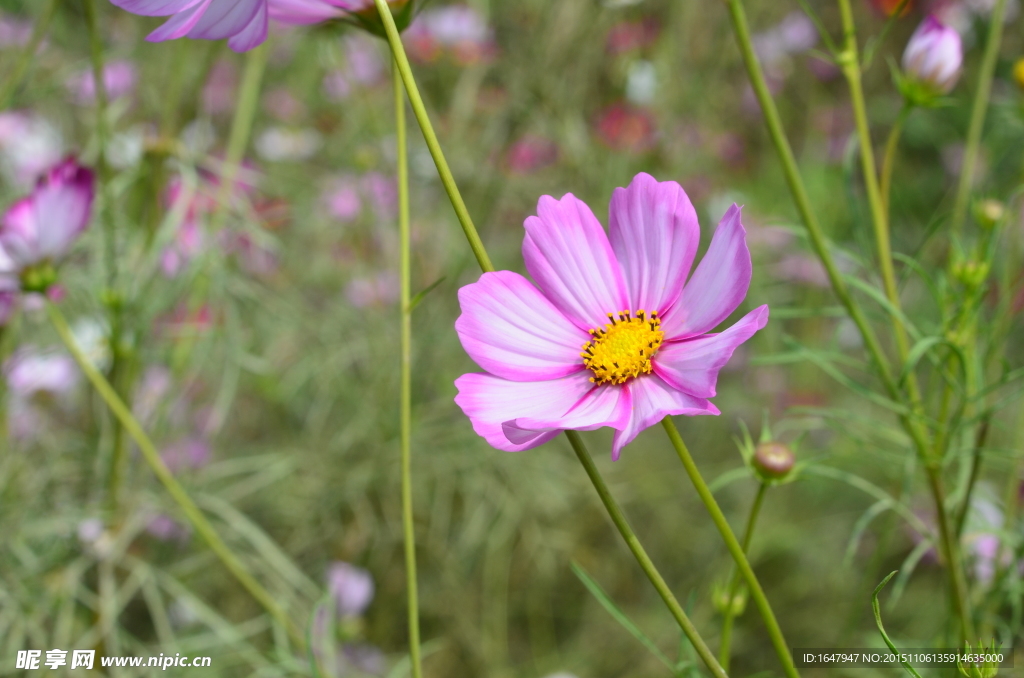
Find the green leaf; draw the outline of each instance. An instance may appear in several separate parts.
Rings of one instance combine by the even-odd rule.
[[[425,296],[441,284],[446,279],[446,275],[441,277],[426,288],[415,295],[410,301],[406,310],[409,314],[421,303]]]
[[[884,641],[891,651],[898,656],[900,656],[899,652],[888,636],[884,629],[879,608],[878,597],[879,593],[898,571],[892,571],[874,590],[872,596],[872,607],[877,627]],[[901,659],[901,663],[906,670],[916,678],[922,678],[907,661],[906,662]]]

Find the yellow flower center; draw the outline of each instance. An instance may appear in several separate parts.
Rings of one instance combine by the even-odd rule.
[[[638,310],[635,316],[628,309],[617,314],[607,314],[610,322],[601,328],[588,330],[593,340],[586,343],[581,354],[585,366],[595,374],[589,380],[597,385],[612,384],[621,384],[634,377],[653,372],[651,360],[663,342],[664,334],[660,329],[660,320],[655,311],[648,316],[644,310]]]

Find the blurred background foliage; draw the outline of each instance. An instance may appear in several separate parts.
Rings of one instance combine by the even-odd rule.
[[[228,210],[226,236],[189,241],[167,184],[213,196],[244,59],[215,42],[144,43],[156,23],[99,3],[107,61],[122,61],[131,76],[109,107],[112,212],[119,239],[120,284],[130,293],[127,375],[135,407],[178,476],[253,571],[299,619],[308,619],[332,561],[350,562],[372,573],[377,595],[350,636],[384,654],[374,671],[400,677],[406,639],[398,458],[398,329],[393,120],[386,45],[346,28],[272,29],[269,61],[242,189]],[[889,633],[906,647],[942,642],[950,627],[942,572],[905,523],[850,480],[856,475],[895,495],[926,523],[934,518],[895,418],[832,380],[793,346],[859,355],[859,338],[837,310],[822,269],[806,245],[739,58],[723,3],[677,0],[468,2],[487,29],[475,43],[409,45],[421,87],[457,180],[497,267],[521,271],[521,226],[541,195],[577,194],[604,222],[611,191],[642,171],[682,183],[698,210],[705,245],[729,203],[744,204],[755,279],[741,313],[768,302],[773,319],[723,371],[716,402],[723,415],[677,422],[708,479],[744,466],[736,442],[743,421],[756,437],[766,416],[777,438],[798,444],[798,458],[840,469],[832,478],[808,473],[768,492],[751,559],[793,646],[878,646],[869,593],[882,576],[920,558],[885,618]],[[479,439],[453,401],[455,377],[476,369],[456,341],[457,289],[478,275],[417,130],[412,126],[414,292],[441,280],[414,313],[414,478],[421,600],[428,676],[538,677],[565,671],[582,678],[670,675],[664,667],[602,608],[570,568],[580,565],[667,655],[676,656],[679,631],[612,528],[563,438],[521,455],[496,452]],[[209,654],[211,676],[309,673],[309,666],[288,658],[260,610],[191,532],[141,459],[133,454],[120,508],[112,514],[104,504],[112,427],[101,402],[80,378],[19,397],[9,384],[0,480],[0,674],[10,674],[19,648],[100,647],[104,652]],[[746,2],[773,88],[822,223],[842,253],[843,270],[873,278],[872,249],[845,84],[835,68],[817,56],[796,2]],[[720,622],[712,597],[729,572],[728,556],[663,435],[646,431],[612,464],[606,430],[585,436],[650,554],[714,647]],[[0,125],[4,206],[25,192],[25,162],[69,153],[96,160],[95,110],[82,84],[90,50],[80,3],[65,1]],[[948,107],[915,111],[907,122],[892,194],[894,250],[926,261],[949,244],[937,225],[950,209],[986,17],[981,2],[964,2],[966,72]],[[1024,44],[1018,17],[1006,28],[983,151],[980,191],[1004,199],[1020,189],[1024,170],[1024,93],[1011,76]],[[64,272],[64,309],[101,366],[108,357],[101,228],[95,223]],[[1011,400],[992,423],[977,497],[1005,515],[1021,481],[1020,403]],[[879,145],[901,106],[885,61],[898,56],[922,14],[919,6],[890,32],[864,79]],[[733,675],[771,675],[777,663],[757,615],[749,611],[737,621]],[[27,349],[59,359],[58,340],[39,309],[28,303],[3,336],[5,358]],[[1,0],[0,63],[13,64],[44,2]],[[757,486],[745,475],[718,489],[718,499],[739,531]],[[997,597],[998,632],[1021,640],[1020,579]],[[980,600],[993,584],[970,545],[972,517],[965,536],[973,596]],[[910,281],[903,299],[911,317],[935,314],[925,286]],[[862,38],[879,33],[885,17],[867,2],[855,4]],[[834,32],[839,24],[835,4],[811,2]],[[954,498],[969,472],[957,461],[949,473]],[[1020,553],[1020,521],[1002,527]],[[1012,338],[1006,361],[1020,365],[1021,343]],[[1007,226],[1018,243],[1024,224],[1018,211]],[[863,678],[888,672],[856,668]]]

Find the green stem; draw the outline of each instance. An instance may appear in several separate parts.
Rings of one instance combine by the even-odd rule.
[[[762,617],[773,645],[786,675],[792,678],[799,677],[787,644],[770,605],[746,557],[743,547],[736,538],[729,524],[696,466],[689,451],[670,416],[665,416],[662,423],[688,475],[721,535],[751,593],[753,599]]]
[[[982,450],[986,444],[991,422],[991,413],[983,417],[976,433],[972,454],[970,474],[966,491],[957,518],[955,532],[958,539],[962,536],[965,525],[970,509],[970,505],[973,492],[980,474],[982,462]]]
[[[879,184],[862,86],[860,63],[853,16],[849,0],[839,0],[845,40],[844,51],[837,57],[848,84],[858,137],[863,177],[870,207],[880,269],[887,298],[895,311],[899,311],[901,306],[892,258],[888,214]],[[901,364],[905,364],[910,348],[906,331],[897,313],[893,313],[893,326]],[[915,375],[912,371],[906,379],[912,405],[917,411],[920,399]]]
[[[887,219],[891,220],[891,205],[890,201],[891,183],[896,153],[903,126],[912,109],[910,102],[905,102],[898,115],[891,129],[887,140],[880,181],[880,188],[882,203]]]
[[[902,393],[878,341],[859,306],[852,297],[828,250],[824,236],[813,212],[791,148],[782,126],[780,116],[768,89],[763,72],[755,54],[745,13],[741,0],[726,0],[737,42],[772,140],[783,167],[784,173],[796,206],[807,229],[813,247],[825,267],[834,291],[863,337],[865,346],[875,365],[889,397],[898,402],[903,402]],[[930,466],[930,448],[920,418],[915,415],[903,415],[899,419],[912,440],[917,454],[926,462],[931,487],[942,493],[941,476],[932,477],[933,471]],[[950,569],[960,569],[959,552],[952,540],[948,529],[948,521],[943,517],[940,521],[940,535]],[[962,573],[950,571],[951,582],[962,581]],[[939,513],[944,513],[939,495],[932,493]],[[965,600],[961,586],[953,595],[961,601]],[[971,626],[970,621],[962,617],[965,629]]]
[[[52,20],[55,15],[59,0],[50,0],[36,21],[30,39],[18,56],[9,76],[0,91],[0,110],[6,109],[13,95],[23,80],[28,68],[42,41],[47,33]]]
[[[783,172],[797,209],[806,228],[815,252],[824,265],[834,292],[857,327],[890,395],[898,393],[897,384],[892,374],[889,362],[863,312],[851,294],[828,248],[827,241],[813,210],[792,150],[784,131],[778,111],[772,98],[762,69],[755,53],[742,0],[726,0],[733,28],[750,80],[764,117],[766,126],[783,168]]]
[[[997,0],[992,13],[981,67],[978,78],[978,83],[973,102],[971,115],[951,223],[951,229],[954,236],[960,235],[965,221],[970,194],[973,182],[979,148],[990,98],[991,88],[1002,36],[1007,0]]]
[[[63,315],[57,306],[48,302],[47,311],[52,324],[79,367],[112,412],[135,442],[156,476],[179,506],[191,524],[231,573],[243,586],[286,630],[294,642],[301,648],[305,642],[303,635],[270,593],[247,571],[239,559],[224,542],[164,463],[154,445],[144,430],[107,380],[93,365],[77,345]]]
[[[401,75],[414,113],[443,184],[471,248],[482,269],[487,272],[495,270],[469,214],[441,148],[418,89],[394,19],[385,0],[374,0],[382,20],[398,71]]]
[[[402,509],[408,604],[408,621],[411,665],[413,678],[422,678],[414,521],[412,489],[411,450],[412,419],[411,410],[412,391],[411,264],[410,210],[407,137],[404,89],[396,66],[393,73],[396,125],[399,209],[400,263],[401,349],[400,426],[402,488]]]
[[[726,592],[728,596],[723,619],[719,655],[719,660],[723,668],[728,671],[730,662],[731,638],[733,623],[735,617],[733,601],[738,594],[742,583],[739,571],[733,566]],[[749,514],[742,543],[742,549],[744,553],[748,552],[756,521],[769,483],[762,481],[760,484]]]
[[[632,553],[686,636],[693,645],[697,653],[714,676],[721,678],[727,677],[727,673],[718,662],[680,605],[639,541],[609,489],[586,448],[578,432],[574,431],[566,431],[569,442],[588,475],[608,513]]]

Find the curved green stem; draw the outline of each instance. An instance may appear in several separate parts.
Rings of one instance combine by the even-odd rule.
[[[610,491],[585,446],[578,432],[574,431],[565,431],[573,449],[588,475],[608,513],[635,558],[663,600],[676,621],[712,674],[718,678],[726,678],[727,674],[699,634],[642,546]]]
[[[890,198],[892,177],[896,153],[903,126],[912,109],[912,105],[905,101],[891,129],[887,140],[880,181],[880,188],[882,203],[887,219],[891,219]]]
[[[959,180],[951,223],[951,229],[954,236],[958,235],[962,230],[965,219],[976,166],[978,153],[990,98],[992,83],[1002,36],[1007,0],[997,0],[992,12],[982,64],[979,72],[977,89],[975,93]]]
[[[729,669],[731,649],[731,639],[733,623],[735,617],[733,601],[738,594],[742,583],[739,571],[734,567],[730,576],[727,591],[728,598],[723,617],[719,655],[719,661],[725,670]],[[749,514],[742,543],[742,549],[744,553],[748,552],[756,521],[769,483],[762,481],[760,484]]]
[[[470,216],[450,170],[431,123],[418,89],[394,19],[385,0],[374,0],[381,17],[397,68],[402,78],[414,113],[439,174],[444,187],[471,248],[482,269],[487,272],[495,270]]]
[[[412,356],[411,309],[411,252],[407,132],[404,90],[396,67],[393,71],[396,125],[399,209],[400,264],[401,349],[400,428],[403,530],[407,585],[410,656],[413,678],[422,678],[414,521],[412,492],[411,447],[412,418],[411,411]]]
[[[724,540],[726,545],[751,593],[752,598],[762,617],[773,645],[786,675],[792,678],[799,677],[787,644],[773,611],[746,557],[744,549],[735,536],[729,524],[696,466],[689,451],[670,416],[665,416],[662,423],[692,483]]]
[[[890,365],[875,334],[859,305],[853,297],[828,248],[827,241],[811,205],[791,147],[782,125],[780,116],[771,95],[762,69],[755,53],[742,0],[726,0],[736,39],[750,80],[765,120],[766,127],[780,160],[785,178],[797,209],[808,233],[813,249],[824,265],[834,292],[861,333],[866,347],[890,395],[898,392],[897,383],[892,374]]]
[[[286,630],[294,642],[302,649],[305,642],[303,635],[270,593],[247,571],[239,559],[224,542],[164,463],[154,445],[141,426],[110,384],[94,366],[77,345],[62,313],[54,304],[47,302],[47,311],[52,324],[79,367],[111,411],[135,442],[156,476],[179,506],[191,524],[230,572],[243,586]]]
[[[13,95],[22,82],[33,57],[47,33],[58,6],[59,0],[50,0],[36,21],[30,39],[18,56],[9,76],[0,91],[0,110],[6,109]]]

